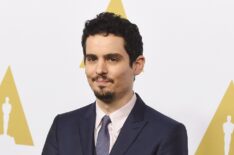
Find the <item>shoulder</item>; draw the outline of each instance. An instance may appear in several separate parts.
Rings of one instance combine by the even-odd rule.
[[[137,98],[135,106],[135,113],[138,115],[142,115],[144,118],[144,120],[150,123],[157,124],[155,125],[160,125],[162,127],[170,127],[175,126],[181,123],[170,117],[165,115],[149,106],[146,104],[145,103],[137,93]]]
[[[93,103],[91,104],[90,104],[84,107],[71,111],[65,113],[59,114],[55,117],[55,121],[57,121],[61,123],[65,123],[65,124],[79,121],[85,118],[87,118],[93,115],[95,115],[95,104]]]
[[[187,142],[187,132],[185,126],[181,123],[165,115],[150,107],[146,105],[145,104],[144,118],[145,116],[144,120],[146,121],[146,125],[144,129],[145,132],[144,132],[148,139],[152,142],[169,145],[167,144],[177,142],[184,145],[185,147]]]
[[[152,123],[156,123],[161,125],[159,126],[166,127],[170,127],[175,126],[181,124],[183,124],[174,119],[164,114],[163,114],[160,112],[146,105],[145,112],[145,118],[148,122]]]
[[[169,130],[169,131],[176,128],[184,128],[185,130],[185,126],[180,122],[164,114],[163,114],[160,112],[148,106],[146,108],[146,114],[145,116],[149,123],[155,124],[156,125],[160,125],[161,128]]]
[[[186,134],[186,129],[184,125],[180,122],[168,116],[167,116],[145,104],[143,100],[141,99],[139,95],[137,95],[138,100],[137,98],[138,108],[136,109],[141,109],[136,112],[138,113],[142,112],[143,119],[147,122],[147,128],[151,134],[156,132],[161,134],[159,135],[164,137],[164,136],[177,133],[181,133]]]
[[[145,132],[148,137],[149,140],[156,145],[159,144],[158,150],[158,154],[176,154],[187,155],[188,153],[188,141],[187,132],[185,126],[181,123],[157,111],[148,106],[146,106],[145,111],[145,119],[147,122],[147,124],[145,128]]]

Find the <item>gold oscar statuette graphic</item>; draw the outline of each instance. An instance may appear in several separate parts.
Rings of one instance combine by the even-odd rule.
[[[234,155],[234,138],[233,134],[234,130],[234,85],[232,81],[231,81],[227,90],[224,96],[207,129],[197,150],[195,154],[196,155]]]
[[[123,5],[121,0],[111,0],[106,10],[106,12],[112,12],[121,16],[124,18],[127,18],[125,13]],[[80,68],[84,68],[84,62],[82,59],[82,62],[80,64]]]
[[[20,145],[27,145],[31,146],[33,145],[33,141],[25,116],[17,89],[14,80],[10,67],[8,67],[7,71],[1,83],[0,84],[0,148],[3,144],[4,146],[17,144]]]

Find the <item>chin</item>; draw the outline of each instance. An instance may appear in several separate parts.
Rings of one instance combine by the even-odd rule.
[[[108,103],[107,104],[112,102],[114,100],[115,96],[115,94],[113,92],[109,91],[104,91],[102,90],[96,91],[95,90],[93,91],[97,99],[98,99],[104,102],[104,103]]]

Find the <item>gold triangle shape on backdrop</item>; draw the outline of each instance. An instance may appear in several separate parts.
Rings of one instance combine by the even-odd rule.
[[[122,0],[111,0],[106,11],[108,12],[112,12],[121,16],[124,18],[127,18],[125,12],[125,10],[122,3]]]
[[[125,12],[122,2],[122,0],[111,0],[106,10],[106,12],[112,12],[119,15],[124,18],[127,18]],[[84,66],[84,62],[82,59],[82,62],[80,64],[80,68],[84,68],[85,64]]]
[[[224,130],[223,126],[224,124],[227,120],[227,116],[231,116],[232,119],[231,122],[234,122],[234,85],[232,81],[231,81],[227,90],[224,96],[209,125],[195,154],[196,155],[225,155],[224,152],[224,144],[225,146],[224,139]],[[230,150],[229,155],[233,155],[234,153],[234,136],[231,137]]]
[[[10,67],[8,67],[7,71],[4,77],[0,86],[0,109],[3,109],[2,108],[3,103],[4,103],[6,98],[9,97],[9,101],[11,105],[11,111],[9,117],[9,123],[7,133],[7,135],[14,138],[15,144],[26,145],[33,145],[33,141],[25,116],[19,96],[17,90],[12,73]],[[0,137],[3,133],[3,114],[2,110],[0,110]]]
[[[85,67],[84,62],[84,60],[82,60],[82,62],[80,64],[80,68],[84,68]]]

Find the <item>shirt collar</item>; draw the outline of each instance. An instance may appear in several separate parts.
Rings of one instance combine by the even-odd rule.
[[[134,106],[137,98],[136,97],[135,93],[134,93],[131,99],[122,107],[112,113],[109,114],[110,120],[111,118],[111,123],[113,127],[113,129],[117,131],[120,130],[124,123]],[[96,102],[96,120],[95,129],[97,129],[101,122],[101,121],[105,114],[106,115],[100,108]]]

